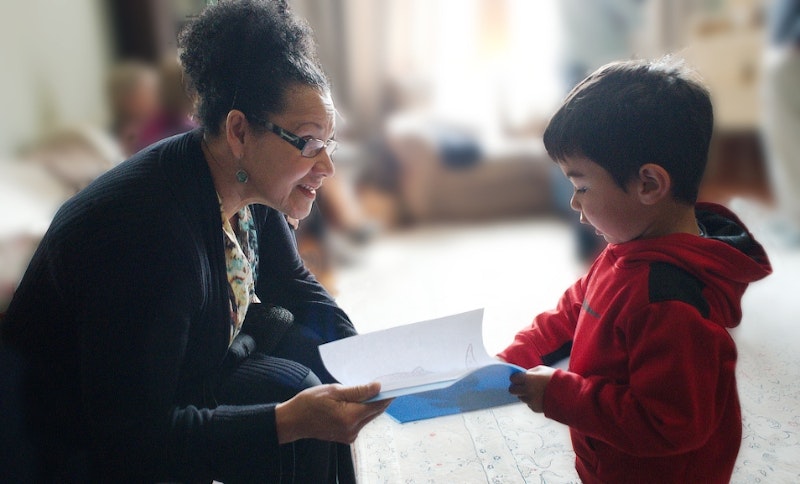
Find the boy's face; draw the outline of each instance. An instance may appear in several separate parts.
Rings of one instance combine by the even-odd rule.
[[[573,156],[559,162],[560,168],[573,185],[574,191],[570,204],[572,209],[580,213],[580,222],[594,226],[597,234],[603,237],[608,243],[617,244],[645,236],[649,228],[649,218],[644,211],[645,207],[640,201],[636,193],[635,182],[632,181],[627,192],[621,188],[604,168],[587,158],[580,156]]]

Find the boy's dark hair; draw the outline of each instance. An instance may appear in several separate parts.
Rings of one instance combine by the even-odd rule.
[[[607,170],[619,186],[625,189],[627,182],[636,177],[641,166],[648,163],[660,165],[669,173],[672,183],[672,195],[676,200],[693,204],[696,200],[706,164],[713,127],[713,113],[709,92],[692,71],[681,62],[668,57],[655,61],[634,60],[611,63],[597,70],[572,89],[551,119],[545,131],[543,141],[550,157],[557,161],[573,156],[584,156]]]
[[[214,134],[218,134],[221,121],[232,108],[243,112],[250,122],[263,126],[269,114],[283,112],[286,91],[297,84],[312,86],[324,91],[330,91],[329,82],[318,61],[312,32],[306,22],[293,14],[284,0],[239,0],[220,2],[205,9],[199,17],[187,25],[179,36],[180,58],[190,84],[199,96],[198,115],[203,126]]]

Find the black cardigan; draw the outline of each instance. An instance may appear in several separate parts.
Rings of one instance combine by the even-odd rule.
[[[202,133],[197,130],[154,145],[113,169],[63,205],[40,244],[10,306],[1,330],[3,341],[26,357],[29,367],[25,396],[28,413],[47,473],[57,478],[61,472],[103,480],[234,480],[275,476],[281,465],[275,425],[274,404],[215,407],[208,388],[226,352],[230,329],[228,293],[219,204],[200,145]],[[286,307],[303,323],[311,325],[329,341],[356,333],[348,318],[302,264],[290,227],[281,213],[262,205],[253,206],[260,241],[257,292],[262,301]]]

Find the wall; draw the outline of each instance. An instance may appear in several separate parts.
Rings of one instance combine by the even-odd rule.
[[[16,2],[4,2],[0,9],[0,58],[4,67],[0,83],[0,104],[3,108],[0,117],[0,160],[7,159],[25,143],[30,143],[51,130],[77,123],[104,123],[106,118],[104,91],[104,75],[109,56],[108,42],[103,20],[104,16],[100,0],[27,0]]]

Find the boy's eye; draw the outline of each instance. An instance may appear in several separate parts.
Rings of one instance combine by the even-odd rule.
[[[576,187],[575,189],[575,193],[585,193],[587,190],[587,188],[585,187]]]

